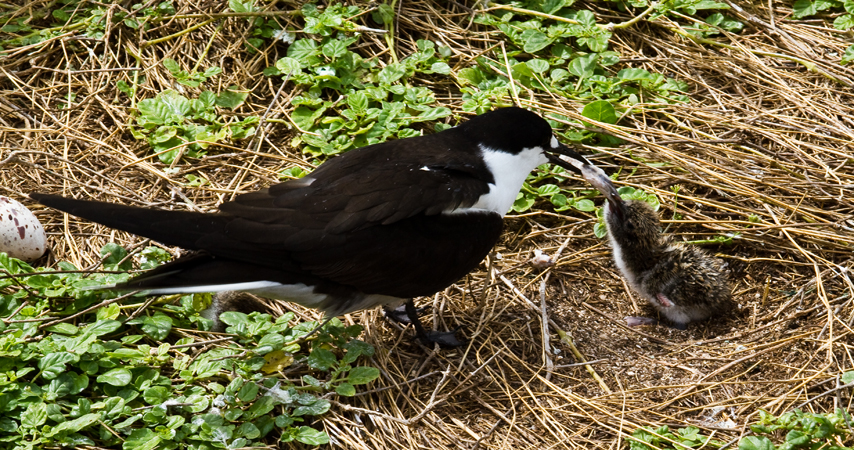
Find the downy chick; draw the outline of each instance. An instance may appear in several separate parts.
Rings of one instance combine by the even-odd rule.
[[[607,196],[608,202],[604,212],[615,263],[631,287],[679,329],[685,329],[689,322],[704,320],[732,309],[731,290],[725,263],[694,246],[674,244],[670,237],[661,233],[658,215],[647,203],[640,201],[624,201],[619,195],[607,176],[601,171],[583,174],[588,181]],[[658,321],[648,318],[626,317],[629,326],[652,324]]]

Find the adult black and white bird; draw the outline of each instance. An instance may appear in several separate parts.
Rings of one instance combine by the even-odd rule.
[[[679,329],[685,329],[689,322],[704,320],[724,313],[733,307],[726,265],[722,260],[712,257],[695,246],[675,244],[670,237],[661,233],[658,215],[646,202],[636,200],[624,201],[608,178],[599,168],[583,167],[582,176],[605,195],[608,201],[604,214],[615,263],[630,286]],[[641,317],[626,317],[627,323],[631,326],[654,324],[657,320]]]
[[[527,175],[536,167],[550,162],[577,173],[590,162],[556,140],[548,122],[533,112],[511,106],[477,116],[453,128],[434,134],[392,141],[359,148],[330,159],[303,178],[280,183],[221,204],[217,213],[149,209],[35,193],[29,196],[44,205],[111,227],[194,252],[111,288],[126,290],[146,289],[150,294],[244,291],[264,297],[285,300],[321,310],[329,316],[405,301],[404,310],[420,338],[448,345],[458,344],[452,333],[427,332],[420,324],[411,298],[435,294],[475,269],[500,238],[504,216],[510,209]]]

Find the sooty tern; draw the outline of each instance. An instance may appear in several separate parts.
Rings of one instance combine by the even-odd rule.
[[[405,300],[405,316],[413,323],[420,338],[446,345],[460,345],[452,333],[427,332],[420,324],[411,298],[435,294],[475,269],[500,238],[504,215],[510,209],[527,175],[536,167],[550,162],[575,172],[591,167],[586,159],[557,141],[548,122],[533,112],[514,107],[499,109],[473,118],[453,128],[438,133],[370,145],[330,159],[307,176],[236,196],[234,200],[221,204],[217,213],[149,209],[35,193],[30,197],[47,206],[111,227],[195,252],[110,288],[125,290],[146,290],[152,294],[241,291],[321,309],[330,317],[382,305],[398,304]]]
[[[622,199],[605,174],[597,167],[588,166],[581,168],[582,176],[605,195],[608,201],[604,214],[615,263],[631,287],[674,324],[677,329],[685,329],[689,322],[703,320],[724,313],[733,307],[726,265],[722,260],[713,257],[694,246],[673,243],[672,238],[661,233],[658,215],[646,202],[635,200],[626,201]],[[627,323],[631,326],[654,324],[657,320],[640,317],[626,317]]]

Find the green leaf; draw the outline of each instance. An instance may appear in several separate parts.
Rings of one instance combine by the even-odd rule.
[[[299,39],[289,46],[287,52],[287,56],[299,61],[308,62],[310,58],[318,54],[317,44],[314,40],[308,39]]]
[[[540,8],[544,13],[548,14],[552,14],[556,12],[565,6],[567,0],[544,0]],[[573,2],[571,0],[570,4]]]
[[[790,430],[786,435],[785,439],[787,444],[796,447],[804,445],[808,443],[812,440],[810,435],[808,435],[801,431],[797,430]]]
[[[247,382],[241,387],[237,393],[237,397],[240,401],[245,402],[250,402],[254,400],[257,396],[259,389],[258,385],[253,382]]]
[[[854,15],[850,14],[846,14],[836,18],[833,23],[834,27],[839,30],[848,30],[854,27]]]
[[[526,195],[520,192],[517,196],[517,198],[512,206],[512,210],[520,213],[526,211],[532,207],[536,200],[533,195]]]
[[[296,440],[305,444],[312,445],[321,445],[329,443],[329,436],[322,432],[306,426],[301,426],[295,436]]]
[[[93,324],[84,329],[85,334],[92,334],[96,336],[100,336],[108,334],[113,332],[120,328],[122,324],[116,320],[105,319],[107,320],[98,320]]]
[[[122,368],[116,368],[98,376],[96,380],[100,383],[106,383],[115,386],[125,386],[129,384],[132,378],[132,374],[128,369]]]
[[[452,112],[449,108],[445,107],[435,107],[425,111],[416,118],[418,122],[438,120],[438,119],[450,116]]]
[[[307,401],[313,401],[310,404],[298,407],[294,409],[292,415],[295,416],[312,415],[316,416],[324,414],[328,411],[331,405],[327,400],[316,398],[309,394],[303,394],[300,402],[304,403]]]
[[[618,119],[614,107],[608,102],[604,100],[598,100],[588,104],[583,108],[582,113],[583,116],[590,119],[605,123],[612,124],[616,123]]]
[[[199,99],[205,107],[207,109],[211,108],[215,103],[216,99],[216,95],[211,91],[206,90],[199,95]]]
[[[47,405],[42,402],[38,403],[31,403],[21,416],[21,425],[26,428],[33,429],[42,425],[47,421]]]
[[[552,82],[557,83],[562,81],[569,77],[569,73],[567,70],[560,68],[556,68],[551,71],[550,76]]]
[[[275,401],[271,396],[265,395],[257,399],[244,414],[243,418],[247,420],[252,420],[268,413],[275,407]]]
[[[592,53],[587,55],[578,57],[572,60],[567,69],[573,74],[581,78],[588,78],[593,75],[597,66],[598,54],[596,53]]]
[[[550,44],[554,41],[541,31],[532,29],[529,29],[522,32],[519,36],[519,40],[524,43],[523,46],[523,50],[528,53],[535,53],[540,50],[541,50]]]
[[[71,336],[75,334],[79,331],[78,327],[72,324],[66,323],[60,323],[55,325],[45,328],[45,330],[53,333],[57,333]]]
[[[172,139],[177,135],[178,131],[177,127],[169,125],[170,126],[164,125],[157,128],[154,133],[150,134],[148,137],[149,143],[153,145],[156,144],[161,144],[166,142]]]
[[[766,437],[748,436],[743,439],[739,442],[738,449],[741,450],[776,450],[776,448],[772,442]]]
[[[135,429],[127,438],[122,445],[122,450],[152,450],[158,447],[161,441],[161,437],[151,430],[147,428]]]
[[[127,251],[122,247],[114,243],[108,243],[102,247],[100,253],[102,257],[106,256],[103,262],[104,268],[108,270],[121,270],[126,271],[132,269],[132,263],[130,259],[126,259],[127,255]]]
[[[848,384],[854,382],[854,371],[847,371],[841,375],[840,380],[843,384]]]
[[[369,102],[367,97],[363,91],[358,91],[351,94],[347,97],[347,103],[357,114],[362,115],[366,113],[369,105]]]
[[[65,352],[58,352],[54,353],[49,353],[39,360],[38,367],[41,371],[42,376],[46,379],[50,380],[55,378],[67,370],[66,363],[79,361],[79,356]]]
[[[341,41],[337,40],[331,40],[322,46],[322,53],[327,57],[333,60],[337,59],[343,56],[347,53],[347,47],[345,43]]]
[[[548,62],[544,60],[540,59],[532,59],[525,63],[534,73],[541,74],[547,71],[550,66]]]
[[[554,195],[560,192],[560,188],[553,184],[546,184],[538,187],[537,192],[538,190],[538,195],[542,196],[547,197]]]
[[[528,78],[533,77],[534,73],[529,67],[526,63],[522,63],[520,62],[511,66],[512,74],[516,79]]]
[[[847,64],[853,61],[854,61],[854,45],[849,45],[851,46],[847,47],[842,58],[841,59],[840,64]]]
[[[477,68],[465,68],[458,71],[457,74],[458,79],[465,84],[470,84],[476,86],[484,81],[483,73]]]
[[[151,269],[164,263],[172,258],[171,254],[159,247],[149,246],[140,252],[140,268],[145,269]]]
[[[63,422],[56,426],[49,429],[45,434],[46,437],[52,437],[61,433],[75,433],[101,420],[101,414],[90,413],[73,420]]]
[[[349,373],[347,378],[350,384],[357,385],[367,384],[377,379],[380,374],[379,369],[373,367],[359,366],[352,369]]]
[[[378,10],[376,15],[374,15],[374,19],[383,24],[389,24],[394,20],[395,14],[392,6],[386,3],[380,3],[378,6]]]
[[[582,26],[588,28],[588,29],[596,26],[596,20],[595,15],[592,11],[588,10],[581,10],[577,12],[575,19],[580,22]]]
[[[817,9],[814,3],[809,0],[796,0],[793,5],[793,18],[800,19],[804,17],[811,16],[817,14]]]
[[[398,80],[404,76],[406,72],[405,66],[399,63],[392,63],[387,66],[381,70],[378,76],[379,82],[386,85],[389,85]]]
[[[563,194],[558,193],[550,197],[550,201],[556,208],[557,206],[557,211],[562,211],[567,209],[567,204],[568,200],[566,196]]]
[[[442,74],[447,75],[451,73],[451,69],[449,65],[444,62],[433,62],[430,68],[430,72]]]
[[[117,89],[121,92],[125,94],[129,97],[133,96],[134,92],[133,88],[127,82],[123,80],[119,80],[116,85]]]
[[[260,437],[261,433],[257,426],[250,422],[245,422],[239,426],[235,432],[235,436],[240,436],[244,437],[248,439],[256,439]]]
[[[145,99],[139,102],[138,109],[143,118],[149,122],[159,125],[181,123],[192,110],[189,100],[173,90],[166,90],[153,99]]]
[[[215,105],[225,108],[234,109],[243,104],[248,96],[248,92],[241,92],[237,91],[238,87],[236,86],[231,86],[226,90],[222,91],[216,98]]]
[[[597,238],[601,239],[605,237],[607,234],[607,227],[605,223],[603,222],[599,222],[594,225],[594,234]]]
[[[331,351],[321,348],[315,348],[308,357],[306,362],[310,368],[318,370],[327,370],[337,365],[337,360],[335,356]]]
[[[653,78],[653,75],[648,71],[643,69],[635,68],[626,68],[628,69],[623,69],[618,72],[617,77],[623,80],[649,80]]]
[[[292,75],[301,72],[301,66],[300,62],[296,59],[292,57],[283,57],[276,62],[275,67],[283,74],[290,74]]]
[[[574,208],[580,211],[590,212],[595,210],[595,205],[592,200],[586,199],[582,199],[574,202]]]
[[[142,318],[142,331],[155,340],[160,341],[166,338],[171,331],[172,323],[172,318],[162,313],[157,312],[154,316],[147,316]]]
[[[165,58],[161,61],[166,69],[173,75],[180,72],[181,71],[180,67],[177,62],[173,59],[169,58]]]
[[[158,405],[162,403],[171,398],[172,394],[169,389],[163,386],[154,386],[145,390],[143,394],[143,398],[147,404],[152,405]]]
[[[351,397],[356,394],[356,389],[352,384],[348,383],[342,383],[335,387],[336,393],[342,396]]]

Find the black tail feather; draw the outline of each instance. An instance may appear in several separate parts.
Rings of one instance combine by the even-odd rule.
[[[184,211],[174,211],[128,206],[104,202],[72,199],[50,194],[32,193],[28,196],[44,205],[110,227],[146,237],[170,246],[177,246],[191,250],[199,250],[197,243],[203,237],[223,232],[232,216],[221,213],[212,214]]]

